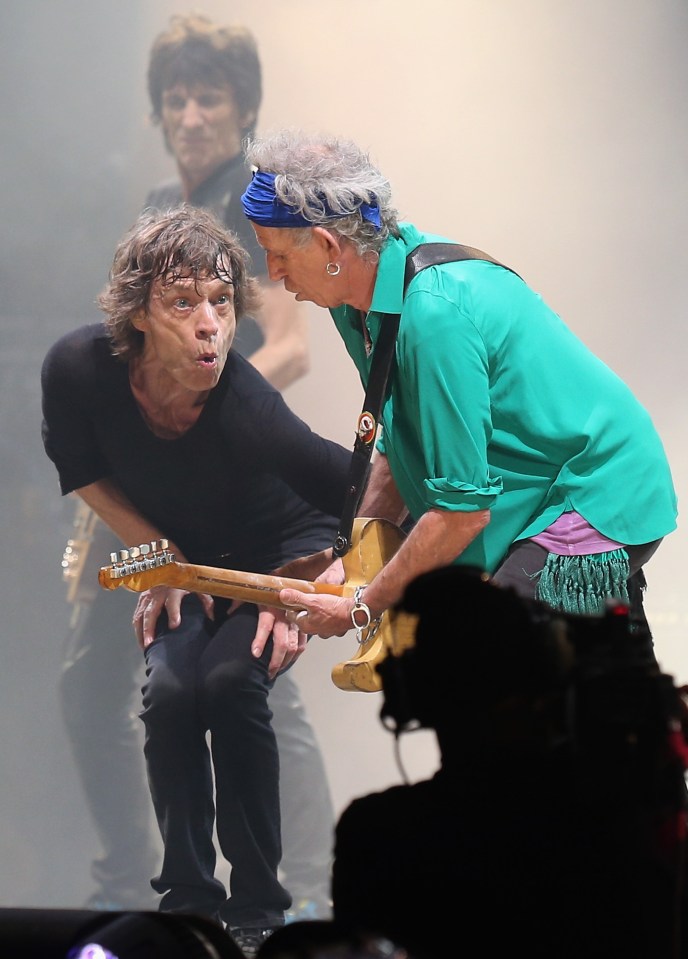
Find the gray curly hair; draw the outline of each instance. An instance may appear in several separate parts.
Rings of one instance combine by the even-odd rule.
[[[389,235],[398,236],[398,213],[391,204],[391,187],[389,181],[371,162],[369,156],[352,141],[338,137],[286,129],[265,137],[251,139],[246,146],[246,163],[263,171],[275,174],[275,193],[281,202],[295,209],[315,226],[324,226],[351,242],[360,255],[370,252],[379,253]],[[373,202],[379,204],[381,224],[380,230],[363,219],[358,211],[361,204]],[[305,243],[310,232],[308,228],[294,228],[291,232]],[[340,215],[333,217],[326,212],[326,207]]]

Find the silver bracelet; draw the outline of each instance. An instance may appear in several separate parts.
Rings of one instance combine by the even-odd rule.
[[[370,609],[367,604],[364,603],[361,598],[366,588],[366,585],[355,587],[353,599],[355,601],[351,611],[351,620],[356,632],[356,639],[359,644],[363,641],[363,631],[369,627],[372,621],[372,617]],[[363,623],[359,623],[356,618],[358,613],[362,613],[365,621]]]

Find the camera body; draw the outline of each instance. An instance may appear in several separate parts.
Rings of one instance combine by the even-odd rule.
[[[529,749],[524,737],[532,735],[534,750],[564,753],[574,770],[579,796],[592,802],[605,801],[686,809],[685,771],[688,766],[686,704],[672,678],[659,669],[648,628],[631,620],[627,605],[611,602],[600,616],[560,613],[537,601],[528,601],[455,567],[436,576],[421,577],[408,590],[401,608],[419,615],[415,645],[398,656],[389,655],[378,666],[384,697],[380,716],[384,725],[396,734],[415,728],[431,728],[441,733],[441,744],[457,742],[457,750],[469,750],[472,737],[495,747]],[[506,730],[511,740],[498,743],[493,730]],[[463,603],[462,616],[456,617],[457,604]],[[488,726],[492,739],[484,737]]]

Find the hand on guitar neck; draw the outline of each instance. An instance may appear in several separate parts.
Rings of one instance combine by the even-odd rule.
[[[358,518],[353,526],[351,550],[343,557],[345,582],[337,584],[295,578],[282,573],[322,571],[331,561],[329,549],[290,563],[274,575],[268,575],[176,562],[165,541],[124,550],[118,556],[112,556],[112,565],[100,568],[99,583],[105,589],[124,587],[139,593],[160,585],[250,602],[279,609],[293,609],[280,600],[280,591],[289,588],[308,593],[352,597],[356,587],[368,583],[396,551],[403,540],[403,534],[394,524],[378,519]],[[381,689],[381,682],[374,665],[391,652],[397,654],[413,643],[415,618],[394,610],[387,610],[380,619],[362,632],[361,640],[352,659],[338,664],[331,671],[334,684],[344,690],[377,691]]]

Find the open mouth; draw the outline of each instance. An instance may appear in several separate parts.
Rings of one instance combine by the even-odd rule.
[[[197,359],[197,361],[201,366],[210,368],[213,367],[217,364],[217,354],[213,353],[206,353],[201,355]]]

